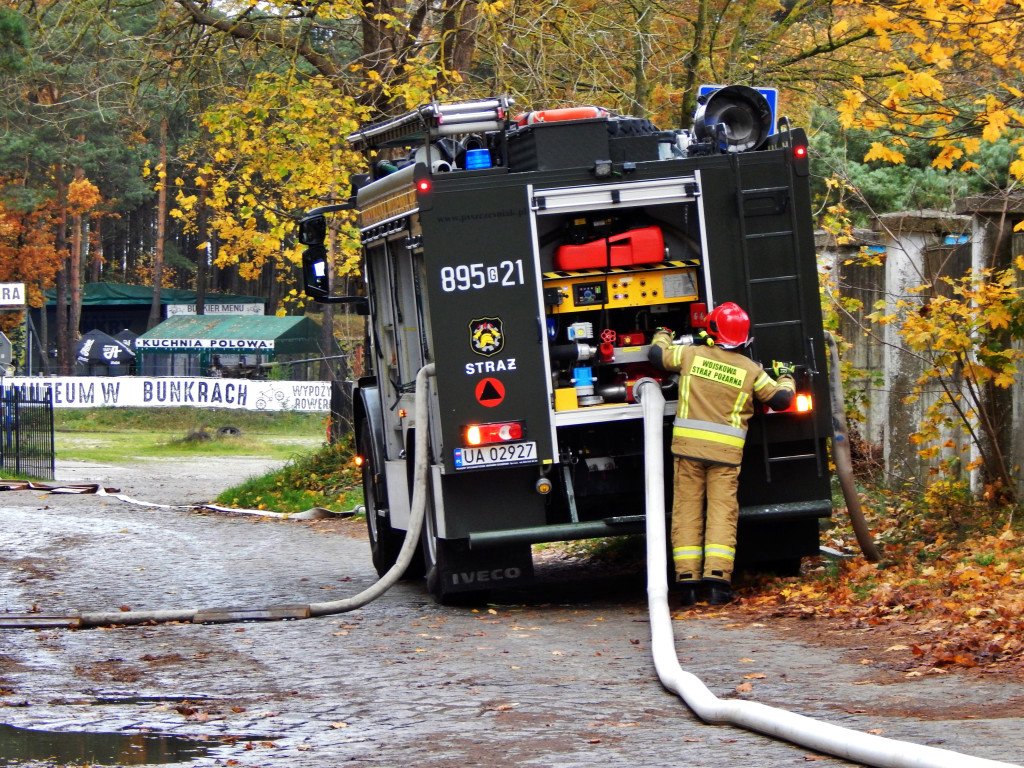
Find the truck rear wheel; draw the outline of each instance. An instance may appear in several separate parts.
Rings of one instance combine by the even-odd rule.
[[[379,576],[385,574],[395,563],[404,540],[404,533],[392,529],[390,522],[386,487],[376,465],[372,448],[372,441],[368,422],[364,422],[359,429],[358,447],[359,455],[363,457],[362,476],[362,485],[366,515],[367,527],[373,565]]]

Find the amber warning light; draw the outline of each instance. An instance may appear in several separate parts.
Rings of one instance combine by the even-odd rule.
[[[479,446],[521,440],[523,436],[522,422],[515,422],[501,422],[467,426],[464,431],[465,445],[470,446]]]

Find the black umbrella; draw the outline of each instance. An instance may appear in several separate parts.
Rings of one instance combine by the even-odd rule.
[[[126,364],[132,361],[135,356],[133,351],[126,345],[107,334],[97,330],[92,330],[83,335],[77,344],[76,356],[77,362],[86,365],[113,365]]]
[[[120,342],[134,353],[138,334],[128,329],[124,329],[114,335],[114,339]]]

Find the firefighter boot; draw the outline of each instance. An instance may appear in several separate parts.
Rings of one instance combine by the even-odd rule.
[[[672,591],[679,595],[681,607],[688,607],[696,604],[700,582],[689,578],[682,578],[677,575]]]
[[[712,605],[725,605],[733,601],[734,595],[730,583],[722,580],[712,579],[706,579],[702,582],[705,587],[707,596],[708,603]]]

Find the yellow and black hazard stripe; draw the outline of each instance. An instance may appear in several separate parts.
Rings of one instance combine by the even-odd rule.
[[[699,267],[701,262],[698,258],[692,260],[670,261],[621,267],[596,268],[567,271],[552,271],[543,273],[543,279],[547,280],[583,277],[594,275],[599,276],[603,275],[628,273],[633,274],[644,272],[674,269],[686,267]]]

